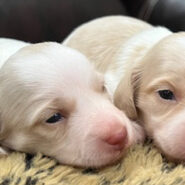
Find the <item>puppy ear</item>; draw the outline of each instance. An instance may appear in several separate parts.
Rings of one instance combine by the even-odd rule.
[[[129,119],[130,118],[132,120],[137,120],[138,116],[138,114],[136,108],[136,102],[137,90],[139,86],[139,81],[141,74],[139,69],[137,68],[138,69],[130,70],[125,74],[118,85],[116,90],[114,94],[114,103],[117,107],[125,112]]]

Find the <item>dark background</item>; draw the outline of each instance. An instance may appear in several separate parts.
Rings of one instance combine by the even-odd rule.
[[[61,42],[73,29],[83,23],[95,18],[107,15],[127,15],[139,18],[149,22],[155,25],[165,25],[173,31],[180,31],[185,30],[185,0],[0,0],[0,37],[6,37],[18,39],[30,42],[55,41]]]

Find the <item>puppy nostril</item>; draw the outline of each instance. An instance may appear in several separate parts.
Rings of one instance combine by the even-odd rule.
[[[127,131],[125,127],[123,127],[119,132],[113,133],[112,134],[111,136],[110,136],[106,139],[104,141],[111,145],[117,145],[125,143],[125,141],[127,137]]]

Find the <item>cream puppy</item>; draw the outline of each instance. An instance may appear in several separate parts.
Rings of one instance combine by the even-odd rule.
[[[24,47],[11,56],[5,61],[0,70],[0,142],[2,146],[15,150],[32,153],[41,152],[46,155],[54,157],[61,163],[82,166],[98,167],[109,164],[119,159],[130,145],[140,141],[144,138],[143,130],[133,122],[130,122],[126,115],[113,105],[104,87],[104,80],[102,76],[94,70],[92,66],[84,56],[75,50],[68,48],[56,43],[48,42],[49,43],[31,44]]]
[[[143,125],[148,135],[153,138],[157,146],[168,156],[173,159],[181,160],[185,160],[185,146],[184,142],[185,138],[185,51],[185,33],[181,32],[177,33],[173,33],[166,28],[162,27],[154,27],[146,23],[136,19],[122,16],[109,16],[91,21],[79,27],[64,41],[64,45],[77,49],[87,56],[95,65],[98,70],[105,74],[105,80],[109,91],[114,97],[114,102],[116,106],[125,111],[129,118]]]

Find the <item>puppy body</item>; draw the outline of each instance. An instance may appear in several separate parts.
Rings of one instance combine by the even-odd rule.
[[[110,16],[108,17],[100,18],[89,22],[84,24],[75,30],[64,40],[63,44],[76,49],[86,55],[93,63],[98,71],[105,74],[107,88],[111,94],[113,94],[123,76],[125,75],[125,71],[129,71],[128,68],[131,68],[132,65],[138,65],[134,63],[136,63],[145,55],[150,48],[162,38],[172,33],[165,28],[159,27],[155,28],[148,24],[142,21],[133,18],[120,16]]]
[[[111,16],[92,21],[83,25],[78,28],[65,40],[63,44],[79,50],[94,62],[96,68],[105,75],[107,87],[114,98],[115,105],[125,112],[130,119],[138,122],[143,125],[148,135],[152,137],[157,145],[168,157],[180,160],[185,159],[185,145],[183,144],[185,132],[184,121],[184,109],[185,95],[184,91],[185,71],[185,33],[174,33],[163,27],[154,27],[146,23],[136,19],[120,16]]]
[[[83,166],[90,166],[97,167],[112,163],[121,157],[127,148],[131,145],[144,139],[144,134],[142,128],[127,118],[125,114],[118,109],[112,104],[111,99],[108,94],[104,89],[104,80],[102,75],[96,72],[92,66],[84,56],[78,52],[74,50],[56,43],[41,43],[39,44],[31,44],[21,49],[5,61],[0,70],[0,143],[5,147],[15,150],[32,153],[41,152],[46,155],[54,157],[61,163]]]
[[[120,49],[124,43],[128,41],[131,37],[140,32],[146,29],[152,27],[148,24],[141,21],[138,25],[138,20],[127,17],[119,16],[109,16],[111,17],[100,18],[89,22],[84,24],[75,30],[64,40],[63,44],[75,48],[85,54],[94,64],[99,71],[104,72],[108,70],[109,65],[114,65],[117,60],[117,56],[120,52]]]

